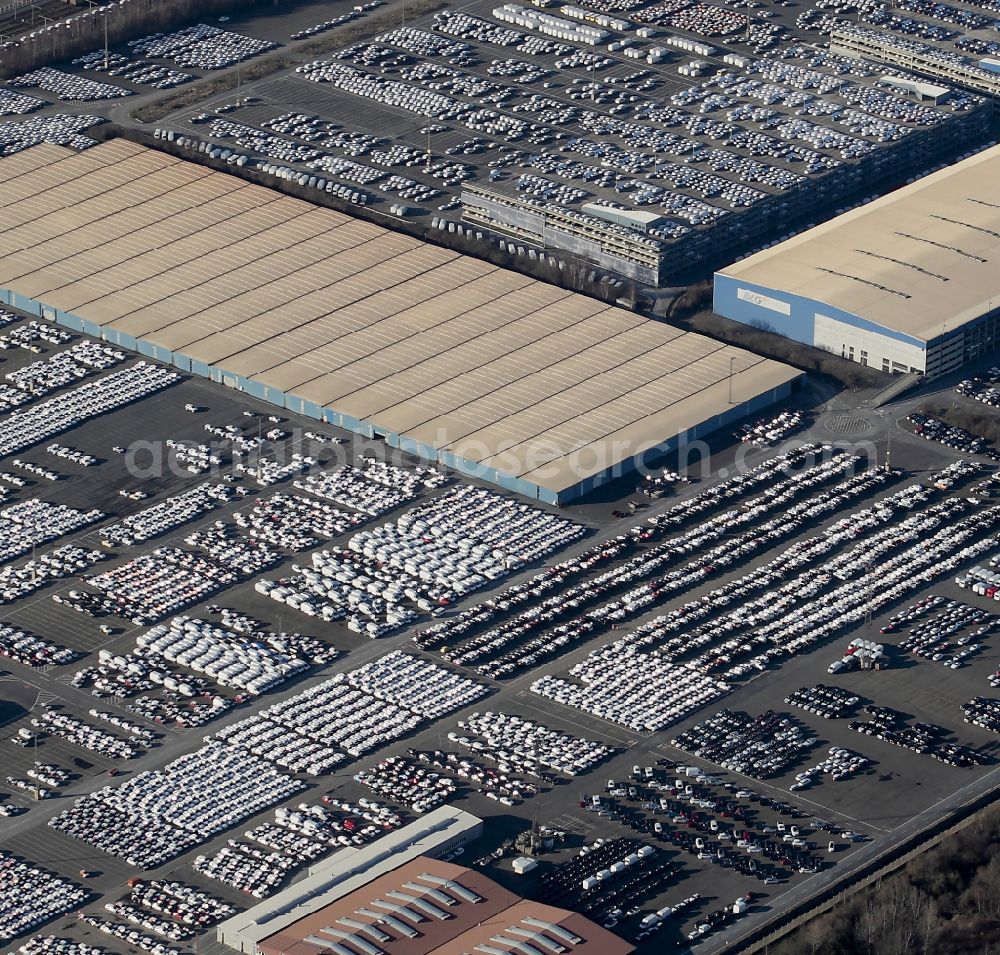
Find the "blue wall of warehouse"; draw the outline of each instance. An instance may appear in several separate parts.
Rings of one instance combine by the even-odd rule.
[[[714,277],[713,308],[716,313],[737,322],[770,331],[809,345],[815,345],[815,313],[819,312],[848,326],[874,333],[917,347],[925,347],[924,341],[890,329],[820,301],[717,273]],[[773,298],[789,305],[790,313],[786,315],[737,297],[740,288]]]
[[[672,451],[686,441],[702,438],[725,426],[787,397],[793,388],[790,383],[737,405],[689,430],[558,493],[513,475],[380,428],[374,424],[317,404],[260,382],[203,362],[145,339],[135,338],[114,328],[102,328],[91,322],[9,290],[0,289],[0,303],[14,307],[28,314],[52,320],[77,332],[85,332],[117,346],[174,366],[183,371],[224,384],[289,411],[319,420],[370,439],[379,433],[389,446],[398,448],[430,463],[436,463],[520,495],[555,505],[567,503],[616,478],[636,470],[644,461]]]

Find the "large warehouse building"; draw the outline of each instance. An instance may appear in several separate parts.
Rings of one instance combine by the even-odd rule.
[[[569,955],[580,950],[594,955],[628,955],[634,947],[577,913],[525,900],[475,870],[442,861],[440,857],[482,832],[481,820],[461,810],[441,806],[415,822],[367,846],[339,851],[311,867],[306,878],[217,926],[217,940],[244,955],[394,955]]]
[[[772,331],[881,370],[934,376],[949,372],[1000,344],[1000,147],[993,147],[747,258],[715,274],[714,311],[730,319]]]
[[[0,159],[0,300],[292,410],[363,435],[551,504],[569,501],[632,466],[642,454],[706,434],[785,397],[800,374],[790,367],[477,260],[148,148],[116,139],[80,153],[46,144]]]

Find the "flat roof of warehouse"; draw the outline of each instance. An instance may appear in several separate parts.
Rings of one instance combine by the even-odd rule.
[[[0,159],[0,286],[80,317],[415,440],[558,492],[728,410],[731,362],[733,401],[748,400],[799,377],[795,369],[487,263],[124,140],[113,140],[81,152],[46,144]]]
[[[718,271],[721,275],[816,300],[925,341],[985,314],[1000,293],[1000,147],[992,147]]]

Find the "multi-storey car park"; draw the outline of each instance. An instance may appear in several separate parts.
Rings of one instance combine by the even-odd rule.
[[[833,51],[844,55],[870,61],[890,64],[914,73],[970,90],[989,98],[995,107],[1000,97],[1000,61],[995,57],[975,57],[886,31],[846,23],[837,26],[831,31],[830,46]]]
[[[360,97],[477,134],[504,139],[490,178],[503,181],[462,187],[462,216],[477,227],[488,227],[536,250],[563,249],[647,284],[680,284],[715,264],[767,241],[776,231],[908,178],[984,137],[990,109],[979,97],[953,89],[937,103],[917,104],[882,83],[877,69],[801,45],[783,51],[781,56],[744,57],[711,47],[719,67],[708,77],[660,98],[643,90],[647,78],[659,86],[658,70],[632,71],[636,79],[606,83],[603,72],[614,70],[614,61],[594,52],[581,53],[575,64],[572,44],[536,36],[463,14],[441,13],[424,29],[397,30],[300,69],[301,76],[352,97]],[[515,88],[483,73],[489,55],[534,48],[544,51],[551,79]],[[593,200],[660,218],[628,247],[620,231],[580,206]],[[587,77],[567,83],[563,75],[568,61]],[[410,65],[415,54],[431,60],[423,66]]]

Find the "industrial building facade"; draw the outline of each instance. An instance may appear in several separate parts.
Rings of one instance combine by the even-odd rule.
[[[697,195],[714,206],[715,212],[707,223],[681,213],[665,211],[650,221],[648,209],[620,209],[588,203],[580,210],[518,192],[516,182],[486,186],[465,184],[462,190],[463,220],[536,252],[560,250],[643,285],[653,287],[681,286],[703,278],[713,270],[787,233],[793,224],[817,222],[881,190],[892,188],[943,160],[982,143],[988,134],[994,104],[977,96],[953,112],[947,105],[952,90],[890,78],[890,84],[878,79],[872,88],[880,93],[879,85],[928,104],[945,103],[942,122],[911,128],[902,141],[882,144],[857,158],[837,161],[784,187],[769,185],[766,177],[748,182],[759,195],[748,205],[738,205]],[[679,159],[666,155],[662,171],[651,179],[681,197],[681,185],[671,186],[671,175],[683,183],[692,155]]]
[[[777,333],[883,371],[936,376],[953,370],[1000,346],[1000,147],[993,147],[715,273],[714,310],[729,319]]]
[[[556,504],[569,501],[635,466],[644,457],[706,434],[785,397],[801,374],[793,368],[539,281],[135,144],[115,139],[80,153],[46,144],[0,159],[0,301],[302,414],[348,430],[526,496]]]

